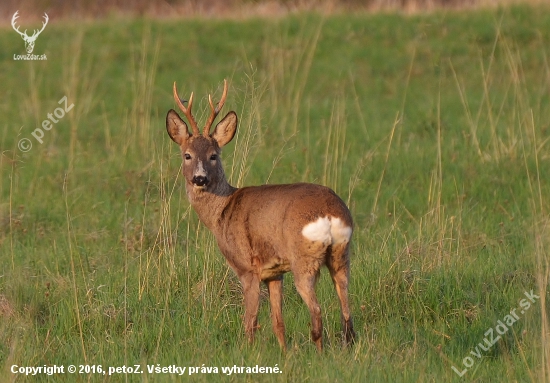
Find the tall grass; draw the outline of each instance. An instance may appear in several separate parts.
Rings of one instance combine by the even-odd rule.
[[[414,17],[349,15],[322,17],[308,14],[277,20],[159,22],[148,20],[105,21],[99,24],[53,26],[41,49],[64,53],[43,64],[4,62],[3,82],[13,97],[0,105],[8,121],[2,131],[0,230],[0,363],[5,381],[61,380],[69,377],[24,377],[10,374],[11,365],[92,364],[110,366],[159,364],[189,366],[278,365],[283,374],[263,376],[194,375],[193,380],[449,381],[490,380],[548,381],[548,192],[548,83],[548,9],[519,8],[511,11]],[[328,184],[348,202],[355,220],[350,292],[359,341],[348,351],[341,348],[338,302],[330,278],[323,272],[317,289],[323,311],[325,352],[319,355],[309,340],[308,312],[292,285],[292,275],[285,276],[284,312],[289,352],[282,354],[271,331],[265,290],[260,311],[258,341],[249,346],[244,336],[241,287],[218,251],[215,240],[189,207],[181,179],[181,155],[164,131],[165,112],[172,107],[171,86],[176,80],[181,93],[197,95],[195,113],[201,122],[207,110],[206,94],[218,95],[224,77],[231,83],[226,110],[237,110],[240,120],[237,138],[222,153],[227,176],[235,186],[304,181]],[[541,299],[461,378],[453,371],[496,323],[516,307],[525,291],[534,290]],[[26,154],[17,150],[17,139],[29,136],[65,93],[76,106]],[[21,48],[7,30],[0,34],[8,51]],[[175,375],[145,375],[144,380],[172,381]],[[16,73],[27,76],[28,85],[17,88]],[[103,381],[102,375],[81,375],[82,380]],[[135,380],[119,374],[114,380]]]

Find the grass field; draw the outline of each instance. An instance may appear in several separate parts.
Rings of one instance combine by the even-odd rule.
[[[406,17],[394,14],[295,15],[275,20],[208,21],[204,19],[162,20],[112,18],[97,22],[51,21],[36,43],[34,54],[47,54],[47,61],[19,61],[12,56],[25,53],[23,40],[7,26],[0,30],[0,82],[2,86],[0,137],[0,381],[75,381],[74,374],[25,376],[11,372],[12,366],[81,365],[109,367],[142,365],[143,375],[76,373],[77,381],[317,381],[330,382],[550,381],[549,273],[550,213],[550,8],[513,7],[496,10],[429,14]],[[197,119],[205,121],[208,92],[219,96],[224,77],[231,82],[225,111],[235,110],[241,119],[237,137],[222,153],[226,172],[235,186],[269,183],[314,182],[331,186],[350,206],[356,225],[352,246],[351,301],[359,341],[348,350],[341,347],[339,304],[327,271],[323,270],[317,289],[323,311],[325,351],[318,355],[309,338],[309,313],[286,275],[284,309],[289,351],[283,355],[271,330],[268,304],[264,290],[256,344],[248,345],[244,335],[242,297],[238,280],[229,270],[212,237],[188,205],[180,172],[181,156],[165,131],[165,115],[174,104],[170,91],[175,80],[183,96],[195,91]],[[222,366],[277,366],[281,374],[223,374]],[[147,372],[147,365],[199,367],[193,376]],[[46,129],[38,130],[64,97],[72,107]],[[17,145],[24,137],[33,145],[26,153]],[[202,367],[218,367],[218,373],[200,373]]]

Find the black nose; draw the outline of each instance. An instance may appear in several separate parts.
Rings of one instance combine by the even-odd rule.
[[[208,181],[207,177],[203,176],[194,176],[192,180],[192,183],[195,185],[200,186],[204,186]]]

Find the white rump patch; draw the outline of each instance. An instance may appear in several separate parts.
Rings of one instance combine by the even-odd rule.
[[[302,231],[302,235],[308,239],[315,242],[322,242],[326,247],[332,242],[331,227],[331,223],[328,217],[320,217],[315,221],[310,223],[305,226]]]
[[[352,228],[343,223],[339,218],[333,217],[320,217],[315,221],[308,224],[302,229],[302,235],[312,242],[321,242],[326,246],[339,243],[349,242],[352,232]]]
[[[332,218],[331,221],[332,225],[331,226],[332,244],[338,243],[342,243],[349,242],[350,238],[352,234],[352,228],[348,226],[338,218]]]

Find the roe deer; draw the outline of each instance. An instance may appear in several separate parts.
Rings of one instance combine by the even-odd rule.
[[[282,311],[283,274],[289,271],[293,273],[297,290],[309,309],[312,324],[311,337],[318,350],[322,350],[322,327],[321,310],[316,297],[315,286],[323,263],[328,267],[340,301],[344,343],[351,344],[355,337],[348,299],[349,261],[349,248],[353,227],[351,215],[345,204],[331,189],[319,185],[303,183],[279,185],[267,185],[236,188],[230,185],[226,179],[220,158],[221,148],[231,141],[237,129],[237,114],[231,110],[216,126],[211,134],[211,126],[224,104],[227,94],[227,81],[224,79],[224,90],[220,101],[215,108],[209,95],[211,113],[201,134],[192,113],[193,92],[186,108],[177,93],[176,82],[172,88],[175,101],[191,125],[192,133],[188,131],[188,126],[172,108],[166,118],[167,133],[180,147],[183,158],[183,171],[187,196],[198,217],[212,232],[222,253],[242,284],[245,309],[244,325],[248,340],[252,343],[257,325],[261,280],[268,287],[273,330],[282,349],[286,349]]]

